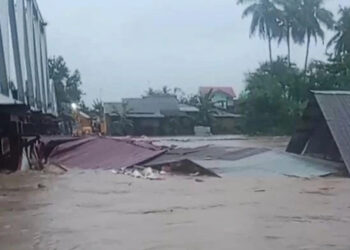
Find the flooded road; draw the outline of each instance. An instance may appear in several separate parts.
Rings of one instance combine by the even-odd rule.
[[[150,181],[115,175],[107,171],[85,171],[73,170],[64,175],[54,175],[35,173],[21,173],[0,176],[0,248],[5,250],[50,249],[148,249],[258,249],[262,250],[279,249],[344,249],[348,250],[350,246],[349,232],[350,228],[350,182],[348,178],[307,179],[281,177],[247,178],[228,177],[221,179],[201,179],[205,182],[197,182],[190,178],[171,177],[164,181]]]

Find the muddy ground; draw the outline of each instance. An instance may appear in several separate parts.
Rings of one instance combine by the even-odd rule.
[[[133,249],[253,249],[265,250],[278,249],[304,250],[315,249],[328,249],[346,250],[350,249],[349,233],[350,229],[350,181],[346,178],[314,178],[310,179],[283,177],[248,177],[200,178],[201,182],[197,182],[196,178],[182,177],[172,177],[162,181],[152,181],[136,179],[125,176],[115,175],[108,171],[88,171],[72,170],[64,175],[47,174],[35,172],[0,175],[0,249],[9,250],[46,249]]]

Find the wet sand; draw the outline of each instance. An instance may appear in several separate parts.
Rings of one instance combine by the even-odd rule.
[[[19,173],[7,176],[0,175],[0,249],[8,250],[49,249],[105,249],[155,249],[243,249],[247,250],[296,249],[309,250],[350,249],[349,233],[350,229],[350,180],[346,178],[318,178],[310,180],[284,177],[244,178],[226,177],[222,179],[205,178],[203,182],[197,182],[192,179],[177,177],[169,178],[165,181],[151,181],[135,179],[130,177],[114,175],[107,171],[85,171],[73,170],[62,176],[36,173]]]

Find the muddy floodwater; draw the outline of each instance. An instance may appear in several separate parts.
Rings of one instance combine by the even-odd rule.
[[[266,161],[258,155],[258,160],[244,160],[236,162],[209,160],[205,163],[215,168],[221,165],[232,169],[231,164],[240,165],[240,162],[254,171],[241,175],[223,175],[223,178],[181,177],[167,176],[163,181],[152,181],[114,174],[110,171],[103,171],[70,169],[67,174],[61,175],[36,172],[17,173],[10,175],[0,175],[0,250],[26,250],[30,249],[55,250],[110,250],[120,249],[141,250],[185,249],[194,250],[232,249],[253,250],[289,249],[294,250],[350,250],[350,179],[337,177],[317,178],[300,178],[271,174],[271,167],[283,165],[286,158]],[[196,147],[210,144],[227,147],[267,147],[277,152],[284,149],[289,138],[237,138],[231,139],[225,138],[215,139],[161,138],[157,143],[163,145],[176,145],[184,147]],[[265,168],[265,175],[260,173]],[[305,164],[304,169],[310,168]]]
[[[21,173],[0,176],[0,249],[8,250],[49,249],[150,249],[258,249],[262,250],[281,249],[325,249],[350,250],[350,181],[346,178],[309,179],[281,177],[247,178],[227,177],[222,179],[210,178],[202,178],[203,182],[197,182],[191,178],[174,177],[163,181],[150,181],[112,174],[108,171],[85,171],[73,170],[64,175],[55,175],[35,173]]]

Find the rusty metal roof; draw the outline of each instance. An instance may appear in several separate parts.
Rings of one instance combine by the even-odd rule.
[[[224,93],[229,96],[233,98],[237,97],[236,96],[236,93],[234,91],[232,87],[225,87],[207,86],[202,86],[199,88],[199,92],[201,96],[205,95],[211,91],[214,93],[220,92]]]
[[[127,139],[123,140],[122,139],[118,140],[113,138],[97,137],[89,137],[85,138],[81,138],[76,140],[72,140],[57,142],[54,149],[50,148],[46,150],[52,150],[49,155],[48,160],[49,162],[63,165],[69,168],[94,169],[118,169],[130,167],[141,164],[165,153],[165,150],[150,144],[132,141]],[[46,141],[48,146],[51,141]],[[43,151],[46,151],[45,146],[44,147]]]
[[[333,137],[342,156],[344,162],[350,174],[350,91],[313,91],[320,108],[327,123]]]

